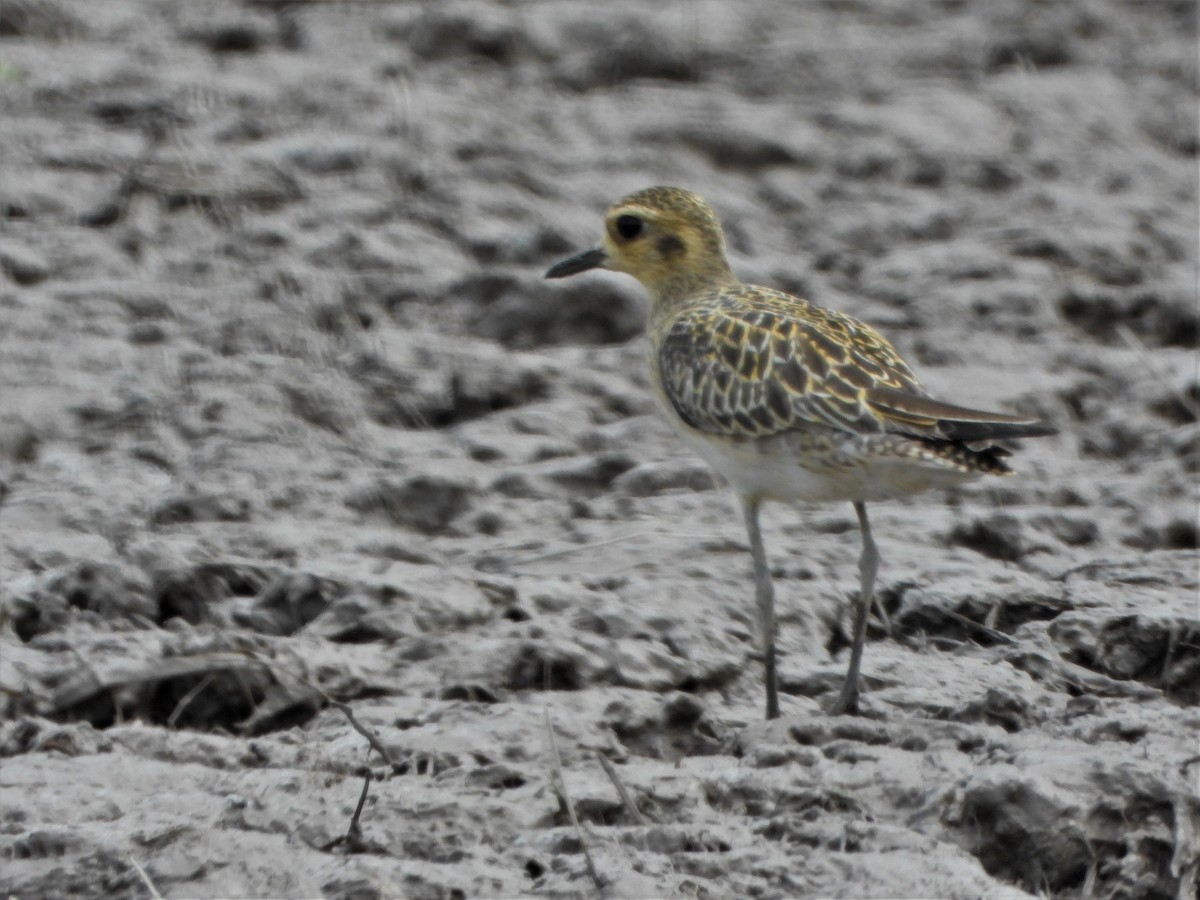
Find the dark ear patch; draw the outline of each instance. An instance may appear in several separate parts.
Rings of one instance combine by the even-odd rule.
[[[666,234],[659,238],[656,245],[659,252],[662,256],[669,259],[680,255],[684,252],[685,246],[682,240],[677,236],[670,234]]]

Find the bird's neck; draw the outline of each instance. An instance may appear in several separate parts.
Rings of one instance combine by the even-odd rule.
[[[654,319],[666,316],[690,305],[699,299],[724,289],[738,285],[739,281],[725,261],[721,259],[707,266],[690,268],[672,273],[645,285],[650,296]]]

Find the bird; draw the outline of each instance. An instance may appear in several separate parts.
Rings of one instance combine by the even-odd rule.
[[[599,268],[631,275],[642,284],[650,300],[647,328],[653,389],[672,427],[737,494],[748,537],[754,575],[758,634],[765,673],[767,720],[780,717],[774,589],[759,523],[763,503],[852,503],[861,535],[858,602],[854,606],[849,665],[841,690],[828,711],[832,716],[859,711],[859,672],[880,557],[867,515],[867,504],[964,483],[986,475],[1009,476],[1008,450],[994,442],[1055,434],[1055,428],[1033,417],[975,410],[934,399],[891,343],[873,327],[851,316],[779,290],[740,282],[729,265],[722,226],[713,208],[700,195],[681,188],[659,186],[632,193],[608,207],[601,243],[552,265],[544,276],[556,280]]]

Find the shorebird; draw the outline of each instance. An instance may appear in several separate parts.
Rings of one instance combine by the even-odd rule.
[[[860,578],[848,673],[830,714],[857,710],[861,658],[879,559],[865,504],[966,482],[982,475],[1009,475],[1008,452],[991,441],[1054,434],[1054,429],[1033,418],[971,409],[933,400],[889,341],[868,324],[779,290],[740,283],[728,264],[722,228],[713,209],[697,194],[675,187],[653,187],[620,199],[606,213],[603,243],[551,266],[545,277],[560,278],[599,268],[629,274],[641,282],[651,298],[647,330],[654,390],[674,428],[733,489],[740,500],[752,556],[761,647],[765,668],[767,719],[780,716],[776,667],[774,591],[759,522],[760,506],[767,500],[788,503],[850,501],[861,530]]]

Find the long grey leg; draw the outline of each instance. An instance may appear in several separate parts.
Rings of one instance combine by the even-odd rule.
[[[753,560],[760,635],[765,668],[766,696],[766,719],[774,719],[780,717],[776,668],[774,597],[773,586],[764,548],[759,522],[760,501],[756,498],[742,497],[742,504]]]
[[[841,693],[830,711],[834,716],[853,711],[857,707],[859,673],[869,614],[873,604],[873,590],[879,559],[877,547],[873,539],[864,502],[855,502],[854,507],[859,521],[862,540],[862,551],[859,562],[860,580],[860,592],[854,616],[851,656],[848,671]]]

